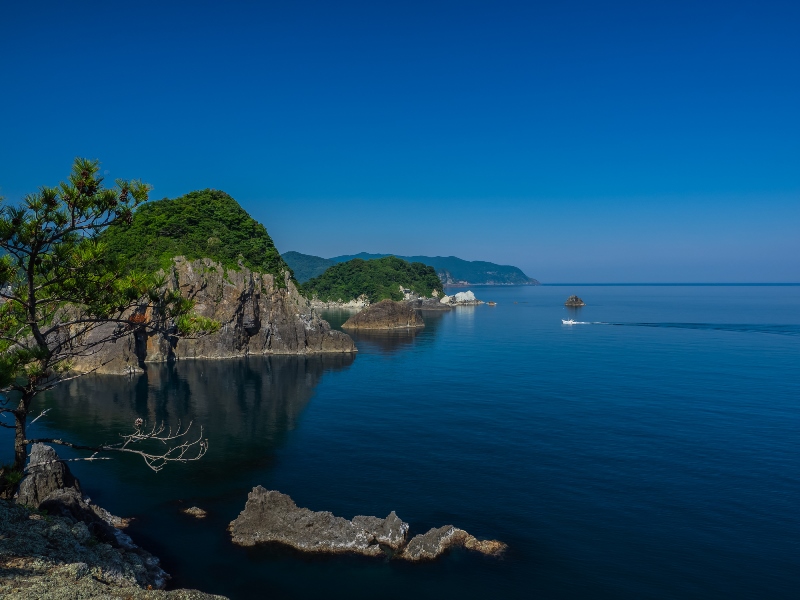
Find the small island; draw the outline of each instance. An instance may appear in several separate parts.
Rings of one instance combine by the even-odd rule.
[[[405,302],[398,302],[386,299],[369,306],[350,318],[342,325],[342,329],[365,329],[376,330],[411,329],[424,327],[424,321],[418,312],[414,310],[410,304]]]
[[[576,295],[571,295],[565,303],[565,306],[570,307],[580,307],[585,306],[585,302],[580,298]]]

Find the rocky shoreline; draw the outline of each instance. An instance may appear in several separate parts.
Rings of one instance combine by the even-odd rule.
[[[436,559],[453,548],[460,547],[489,556],[501,556],[507,548],[506,544],[495,540],[479,540],[465,531],[450,525],[432,529],[407,540],[409,525],[392,512],[384,519],[372,516],[356,516],[351,521],[326,511],[315,511],[299,507],[287,494],[257,486],[250,492],[244,511],[228,526],[233,543],[243,546],[274,543],[290,547],[302,552],[328,554],[352,554],[416,562]]]
[[[0,597],[11,597],[23,600],[55,599],[127,599],[224,600],[224,597],[191,590],[162,591],[170,577],[161,567],[159,559],[136,545],[122,530],[127,522],[95,505],[81,491],[79,483],[53,449],[43,444],[34,444],[31,451],[29,473],[22,483],[15,503],[0,499]]]
[[[326,353],[352,353],[357,351],[352,339],[345,333],[335,330],[317,314],[310,302],[301,294],[287,273],[279,286],[274,276],[255,273],[243,267],[238,270],[227,269],[209,259],[188,260],[177,256],[167,277],[167,291],[179,290],[182,296],[194,300],[196,313],[221,323],[218,332],[194,338],[178,338],[166,331],[151,331],[141,328],[114,343],[106,343],[97,351],[77,358],[73,366],[75,371],[111,374],[142,373],[147,364],[195,358],[214,359],[242,357],[250,355],[302,355]],[[111,323],[98,328],[86,341],[105,336],[118,325]],[[152,316],[148,310],[138,317],[148,323]]]

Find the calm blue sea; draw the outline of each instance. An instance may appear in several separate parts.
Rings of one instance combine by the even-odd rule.
[[[32,434],[59,434],[81,442],[112,440],[137,418],[192,421],[206,429],[211,449],[201,462],[171,466],[156,475],[135,459],[73,464],[92,499],[119,515],[136,518],[129,530],[136,541],[161,557],[175,587],[192,587],[237,598],[540,598],[545,599],[796,598],[800,589],[800,286],[584,286],[472,288],[479,297],[499,304],[425,315],[426,329],[415,333],[354,336],[360,352],[354,357],[282,357],[190,362],[150,367],[146,376],[135,378],[90,376],[65,385],[39,402],[53,411],[34,425]],[[359,558],[309,557],[273,548],[248,550],[232,546],[225,528],[244,506],[249,489],[258,484],[290,494],[299,505],[344,516],[399,514],[417,533],[448,523],[509,544],[510,551],[500,560],[457,551],[435,563],[416,565]],[[194,504],[210,512],[209,519],[197,522],[179,511]],[[588,306],[570,311],[562,304],[570,293],[582,296]],[[337,326],[346,316],[333,313],[328,318]],[[561,318],[572,318],[585,324],[564,326]]]

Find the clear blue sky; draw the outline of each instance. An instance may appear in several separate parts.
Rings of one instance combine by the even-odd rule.
[[[10,200],[65,177],[75,155],[100,159],[109,177],[139,177],[155,185],[154,199],[208,187],[226,190],[268,229],[279,249],[328,256],[364,251],[457,256],[513,264],[545,282],[800,281],[800,2],[434,2],[420,2],[6,2],[0,10],[0,193]]]

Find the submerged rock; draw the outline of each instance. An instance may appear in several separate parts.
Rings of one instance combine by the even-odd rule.
[[[571,295],[565,303],[565,306],[572,307],[578,307],[585,306],[585,302],[582,299],[575,295]]]
[[[318,512],[298,507],[289,496],[257,485],[250,493],[245,508],[229,526],[233,543],[244,546],[252,546],[259,543],[278,543],[306,552],[335,554],[348,553],[370,556],[382,556],[411,561],[419,561],[435,559],[455,546],[495,556],[500,555],[508,546],[496,540],[481,541],[466,532],[451,525],[433,529],[406,542],[409,526],[392,511],[385,519],[372,516],[356,516],[350,521],[326,511]]]
[[[406,302],[397,302],[390,300],[383,300],[366,308],[350,318],[343,324],[341,328],[362,329],[406,329],[424,327],[424,322],[421,316]]]
[[[277,542],[305,552],[335,553],[351,553],[373,556],[383,555],[380,543],[396,549],[404,543],[408,527],[393,511],[385,520],[374,517],[357,516],[351,521],[326,511],[316,512],[306,508],[301,508],[287,495],[258,486],[250,492],[245,508],[229,527],[234,544],[251,547],[257,543]]]

